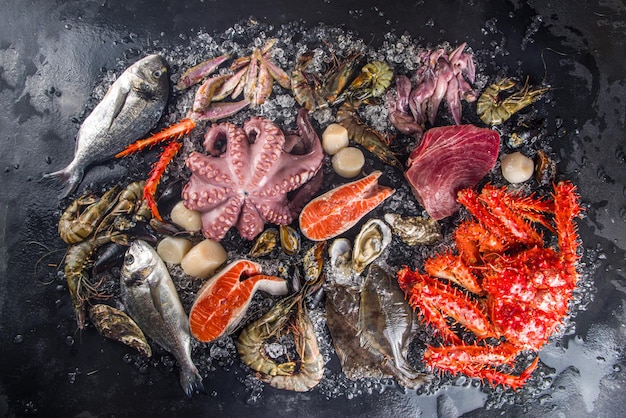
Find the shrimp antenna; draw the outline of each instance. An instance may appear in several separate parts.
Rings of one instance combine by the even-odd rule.
[[[566,56],[570,54],[561,52],[549,47],[548,47],[541,49],[541,58],[544,70],[544,78],[543,76],[542,84],[544,84],[547,80],[547,64],[546,64],[544,55],[545,51],[550,51],[562,56]]]

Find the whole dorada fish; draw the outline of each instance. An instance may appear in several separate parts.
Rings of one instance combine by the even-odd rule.
[[[82,124],[77,135],[74,157],[70,164],[62,170],[44,175],[44,178],[61,178],[66,185],[61,197],[65,197],[75,190],[82,179],[86,168],[92,164],[106,160],[125,148],[129,144],[145,135],[154,126],[161,116],[168,98],[169,90],[169,83],[165,61],[157,54],[143,58],[125,70],[109,89],[104,97]]]
[[[173,355],[176,359],[180,368],[180,383],[187,396],[191,397],[194,391],[204,391],[201,377],[191,358],[190,335],[188,317],[184,311],[173,282],[164,263],[153,248],[146,241],[136,240],[130,246],[126,253],[121,274],[121,289],[123,302],[129,314],[147,336]]]

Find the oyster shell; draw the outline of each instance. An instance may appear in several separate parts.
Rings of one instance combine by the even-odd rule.
[[[347,279],[353,274],[352,265],[352,244],[347,238],[337,238],[332,243],[329,248],[330,266],[330,270],[335,278],[341,280],[342,278]]]
[[[401,217],[399,214],[389,213],[384,216],[385,221],[390,224],[394,232],[402,241],[411,246],[422,245],[431,245],[442,239],[442,236],[438,222],[431,218],[415,217]]]
[[[147,342],[143,333],[137,324],[127,315],[122,311],[105,304],[97,304],[92,306],[89,313],[91,321],[100,334],[105,337],[122,343],[136,349],[143,355],[150,358],[152,354],[151,348]]]
[[[381,219],[371,219],[364,224],[359,233],[355,239],[352,255],[352,262],[354,271],[359,275],[365,268],[365,267],[381,255],[381,254],[391,242],[391,230]]]

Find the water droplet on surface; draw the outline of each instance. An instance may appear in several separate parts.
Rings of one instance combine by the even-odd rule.
[[[70,24],[66,24],[64,25],[65,29],[69,29],[68,30],[72,29],[72,25]]]
[[[77,370],[79,369],[75,369],[75,372],[72,372],[68,373],[68,380],[70,384],[71,384],[75,383],[76,379],[76,377],[81,373]]]
[[[74,336],[66,336],[65,341],[66,345],[70,347],[74,345],[75,341],[73,337]]]
[[[605,183],[614,183],[614,181],[608,174],[603,166],[599,166],[597,170],[597,175],[600,180]]]
[[[23,342],[24,340],[24,339],[23,335],[19,334],[17,334],[14,338],[14,343],[19,344]]]

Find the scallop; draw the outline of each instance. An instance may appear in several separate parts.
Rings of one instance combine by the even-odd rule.
[[[510,183],[514,184],[524,182],[531,178],[534,172],[534,161],[519,152],[514,152],[503,157],[501,161],[501,168],[503,177]]]
[[[390,243],[392,236],[391,230],[386,223],[379,219],[371,219],[364,224],[359,233],[355,239],[352,255],[352,262],[354,271],[358,274],[362,273],[366,266],[379,257]]]

